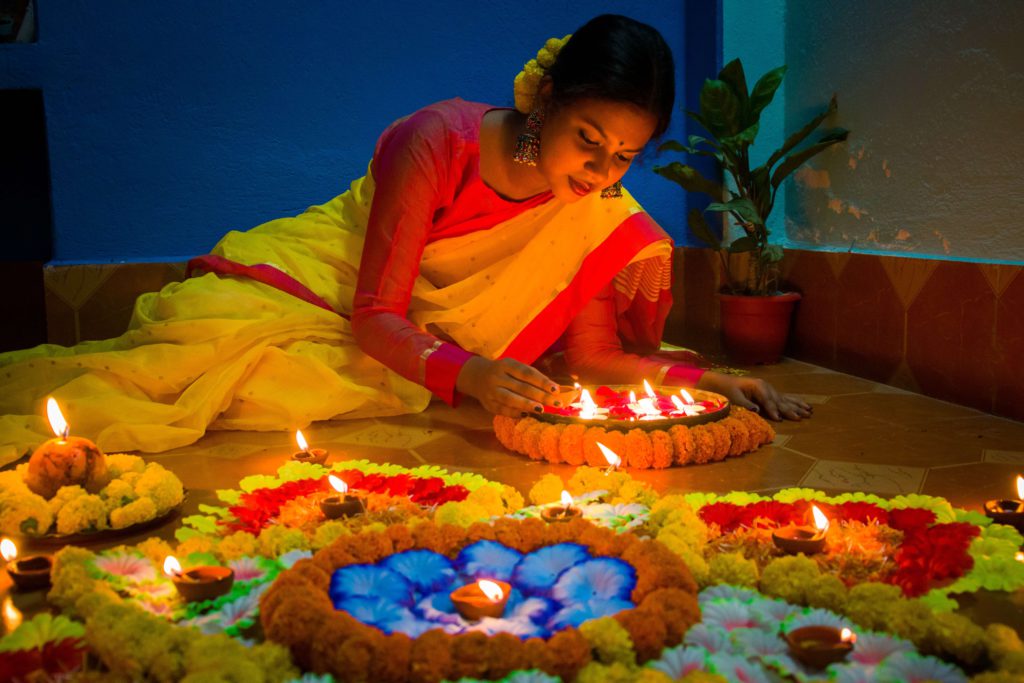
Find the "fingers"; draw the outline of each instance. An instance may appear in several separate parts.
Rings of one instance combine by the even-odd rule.
[[[509,379],[509,382],[502,382],[502,386],[540,405],[530,407],[537,412],[541,412],[544,405],[557,405],[558,385],[535,368],[511,359],[504,359],[498,363]]]

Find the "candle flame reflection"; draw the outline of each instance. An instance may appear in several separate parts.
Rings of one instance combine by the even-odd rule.
[[[680,389],[680,393],[685,403],[692,406],[695,402],[692,396],[684,389]]]
[[[1024,476],[1018,475],[1016,479],[1016,484],[1018,496],[1018,499],[1024,499]]]
[[[338,477],[332,474],[328,476],[328,480],[331,486],[340,494],[344,494],[348,492],[348,487],[347,483]]]
[[[649,382],[645,378],[643,381],[644,388],[647,396],[653,399],[657,397],[657,396]]]
[[[617,468],[621,463],[621,458],[613,451],[600,442],[596,442],[596,444],[601,451],[611,468]]]
[[[308,452],[308,443],[305,438],[301,430],[296,430],[295,439],[298,446],[302,451]]]
[[[166,557],[164,562],[163,569],[166,575],[171,576],[181,576],[182,568],[178,560],[172,555]]]
[[[498,602],[503,598],[504,593],[501,587],[493,581],[487,580],[479,580],[477,583],[481,591],[489,599],[493,602]]]
[[[57,437],[66,438],[69,432],[69,426],[62,413],[54,397],[47,398],[47,416],[52,430]]]
[[[822,533],[828,532],[829,524],[829,520],[816,505],[812,505],[812,512],[814,519],[816,528]]]
[[[13,603],[11,596],[9,595],[4,598],[2,609],[2,618],[5,631],[8,635],[21,625],[23,619],[23,615]]]
[[[0,554],[7,563],[17,558],[17,548],[14,542],[10,539],[4,538],[0,543]]]

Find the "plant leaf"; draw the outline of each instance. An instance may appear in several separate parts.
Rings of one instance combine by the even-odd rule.
[[[764,222],[753,203],[747,198],[740,197],[725,203],[713,203],[708,206],[706,210],[710,211],[725,212],[734,212],[738,214],[747,222],[762,226]]]
[[[737,58],[726,64],[720,72],[718,78],[729,86],[737,97],[738,104],[739,122],[739,127],[747,127],[750,122],[750,97],[741,60]]]
[[[730,86],[721,80],[707,79],[700,92],[700,110],[706,127],[712,134],[719,138],[734,135],[740,130],[740,102]]]
[[[782,181],[792,172],[808,160],[830,146],[847,139],[849,131],[845,129],[839,129],[824,136],[816,143],[787,157],[783,161],[774,171],[771,181],[773,188],[777,188]]]
[[[695,147],[699,144],[706,144],[713,148],[718,148],[718,144],[713,140],[705,138],[701,136],[695,135],[689,135],[688,138],[688,142],[691,147]]]
[[[672,151],[690,153],[690,148],[675,140],[668,140],[657,147],[657,152]]]
[[[738,238],[731,243],[728,250],[731,253],[738,253],[754,251],[759,247],[756,239],[748,235],[745,235]]]
[[[815,129],[831,114],[837,110],[837,99],[834,94],[827,108],[820,113],[801,129],[787,138],[782,147],[774,152],[765,164],[765,168],[769,169],[802,141]]]
[[[754,142],[759,130],[759,123],[755,122],[750,126],[736,135],[723,138],[720,141],[723,146],[727,146],[740,152]]]
[[[654,172],[678,184],[688,191],[693,192],[701,192],[709,195],[714,199],[720,199],[723,194],[722,186],[705,178],[693,167],[677,162],[673,162],[666,166],[654,166]]]
[[[757,81],[750,96],[749,111],[752,122],[757,122],[761,113],[773,99],[776,92],[783,80],[787,67],[783,65],[767,72]]]
[[[703,215],[699,209],[694,208],[689,211],[688,218],[688,223],[693,234],[710,247],[717,251],[721,249],[721,242],[718,237],[712,230]]]
[[[784,251],[783,248],[777,245],[767,245],[762,252],[760,257],[764,262],[771,263],[776,263],[782,260],[784,255]]]

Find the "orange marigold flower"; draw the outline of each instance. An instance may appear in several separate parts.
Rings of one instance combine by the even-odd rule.
[[[667,431],[663,430],[653,430],[649,435],[652,445],[653,450],[652,455],[652,467],[660,469],[670,467],[673,461],[673,444],[672,439]]]
[[[543,459],[543,454],[540,448],[540,438],[543,431],[550,426],[546,423],[530,419],[531,424],[522,432],[522,452],[527,455],[530,459],[537,460]]]
[[[378,644],[378,649],[375,657],[371,662],[369,680],[382,683],[403,683],[408,680],[410,667],[412,643],[412,639],[404,633],[395,633],[385,636]]]
[[[497,633],[489,638],[487,645],[488,679],[501,679],[518,670],[532,668],[533,664],[526,659],[526,650],[523,643],[519,638],[508,633]]]
[[[690,429],[682,425],[677,425],[669,428],[669,436],[671,437],[673,445],[673,454],[674,462],[679,465],[687,465],[696,462],[696,446],[694,437]]]
[[[743,421],[731,416],[721,421],[722,426],[729,432],[731,445],[727,456],[734,457],[739,456],[756,448],[750,442],[750,437],[749,430]]]
[[[589,642],[577,629],[569,627],[555,634],[548,641],[548,648],[552,653],[554,659],[552,675],[558,676],[567,681],[574,680],[578,671],[591,661],[591,648]]]
[[[525,433],[539,423],[531,418],[527,417],[517,421],[512,434],[512,450],[526,455],[525,444]]]
[[[512,435],[517,421],[507,416],[497,415],[493,419],[493,425],[496,436],[503,446],[511,450],[513,445]]]
[[[724,459],[728,456],[731,446],[731,438],[727,429],[722,426],[720,422],[713,422],[703,425],[712,436],[714,440],[714,461],[720,461]]]
[[[451,670],[452,661],[451,646],[453,638],[440,630],[429,630],[416,639],[412,645],[409,670],[410,680],[419,683],[433,683],[448,678],[448,674]]]
[[[577,424],[567,425],[559,437],[559,451],[562,461],[572,465],[581,465],[585,462],[584,453],[583,442],[587,427]]]
[[[653,463],[653,446],[650,438],[644,430],[638,429],[634,429],[625,434],[625,439],[624,460],[629,467],[640,469],[649,469]]]
[[[668,638],[668,628],[662,619],[657,618],[653,610],[640,607],[632,610],[626,610],[613,616],[629,633],[637,654],[638,663],[643,663],[659,656]]]
[[[704,464],[710,462],[714,459],[715,453],[716,441],[713,435],[706,429],[706,425],[700,425],[690,430],[694,443],[694,454],[692,462],[696,464]]]
[[[701,612],[695,591],[683,590],[677,587],[654,590],[645,599],[646,603],[658,614],[660,619],[667,627],[666,647],[672,647],[681,642],[688,629],[701,621]]]
[[[559,445],[561,433],[565,428],[565,425],[561,424],[552,424],[545,427],[541,432],[538,441],[538,446],[541,458],[552,463],[559,463],[562,459],[560,454]]]
[[[488,650],[488,636],[479,632],[468,632],[454,636],[452,646],[452,670],[448,677],[454,681],[464,677],[475,678],[484,678],[490,665],[487,658]]]

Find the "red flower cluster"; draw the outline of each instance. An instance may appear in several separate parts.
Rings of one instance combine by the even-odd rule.
[[[962,576],[973,567],[973,559],[967,552],[971,542],[979,533],[979,527],[968,523],[949,523],[930,526],[919,525],[905,529],[903,542],[895,556],[897,570],[887,578],[887,582],[899,586],[907,597],[917,597],[936,587],[952,581]]]
[[[220,524],[232,532],[242,531],[257,535],[278,516],[282,507],[294,499],[320,492],[332,491],[326,476],[287,482],[275,488],[257,489],[241,496],[239,504],[229,507],[232,518],[219,520]],[[343,477],[350,489],[375,494],[384,494],[396,497],[408,497],[413,503],[430,506],[462,501],[469,495],[469,491],[461,485],[447,486],[441,477],[417,477],[407,474],[391,475],[371,474],[367,475],[357,470],[345,471]]]
[[[803,500],[792,503],[783,503],[769,500],[743,505],[722,502],[708,504],[701,508],[699,513],[704,523],[717,525],[722,533],[730,533],[742,527],[751,528],[772,528],[794,524],[813,524],[810,505],[815,504],[833,522],[838,521],[885,524],[901,530],[916,525],[934,523],[934,514],[927,510],[914,509],[908,510],[895,510],[891,513],[872,503],[852,501],[833,505]],[[897,514],[898,525],[890,520],[892,514]]]

